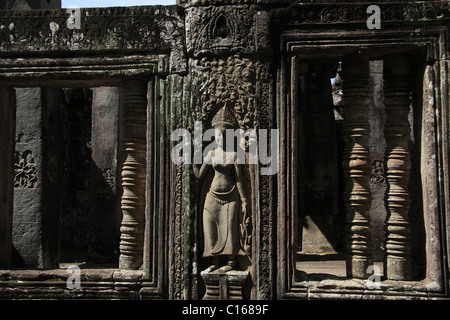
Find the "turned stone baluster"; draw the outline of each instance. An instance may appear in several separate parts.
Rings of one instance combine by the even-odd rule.
[[[344,105],[345,120],[343,126],[343,133],[345,144],[343,159],[343,173],[345,182],[344,201],[346,209],[345,224],[346,238],[345,243],[347,276],[351,278],[367,278],[367,267],[373,263],[371,244],[371,230],[369,214],[371,202],[371,195],[369,183],[371,174],[369,143],[370,126],[368,122],[370,97],[369,82],[369,61],[367,56],[356,54],[344,58],[342,62]]]
[[[410,229],[408,215],[410,204],[410,197],[408,191],[408,186],[411,164],[408,145],[410,136],[410,125],[408,120],[409,108],[411,100],[411,65],[408,55],[402,54],[395,54],[387,57],[384,62],[384,91],[386,114],[385,133],[386,145],[386,168],[388,187],[387,191],[386,204],[388,213],[387,218],[386,258],[385,267],[387,278],[394,280],[410,280],[411,275],[410,246]]]
[[[144,227],[145,223],[145,178],[146,168],[145,164],[146,154],[146,135],[147,113],[147,82],[136,80],[127,80],[124,85],[124,119],[123,123],[124,131],[123,144],[125,155],[122,171],[122,182],[123,192],[121,202],[121,206],[123,218],[120,230],[121,231],[120,252],[119,267],[122,269],[128,269],[135,270],[140,268],[143,262]]]

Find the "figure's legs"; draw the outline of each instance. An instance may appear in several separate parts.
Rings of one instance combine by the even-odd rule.
[[[217,242],[217,222],[214,216],[208,208],[205,208],[203,212],[203,222],[204,244],[204,256],[210,256],[211,252],[214,247],[216,242]],[[209,198],[207,196],[207,202]]]

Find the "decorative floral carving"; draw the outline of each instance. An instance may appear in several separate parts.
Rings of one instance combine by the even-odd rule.
[[[259,212],[254,213],[260,216],[252,218],[260,223],[254,225],[255,230],[254,234],[257,239],[253,246],[257,246],[256,255],[255,259],[259,261],[258,266],[258,272],[260,276],[257,280],[258,296],[259,299],[271,299],[271,284],[273,271],[272,269],[273,257],[272,253],[274,240],[271,234],[273,226],[274,212],[272,192],[274,185],[273,177],[258,175],[259,207]],[[271,103],[271,88],[273,84],[273,79],[270,70],[270,64],[266,63],[256,62],[257,65],[255,77],[258,84],[256,96],[258,108],[255,112],[255,127],[263,129],[274,128],[275,124],[274,115]]]
[[[233,110],[238,120],[239,126],[244,129],[253,127],[254,111],[254,96],[255,92],[254,87],[255,65],[250,59],[241,57],[240,55],[234,55],[227,58],[211,59],[206,57],[199,60],[194,61],[194,68],[198,74],[194,85],[198,88],[200,98],[197,105],[197,113],[196,118],[205,121],[210,121],[211,115],[215,113],[217,109],[225,105]]]
[[[386,178],[384,169],[383,162],[380,160],[375,160],[372,165],[371,182],[372,183],[384,183],[386,182]]]
[[[113,173],[111,169],[112,168],[106,168],[102,170],[102,175],[104,179],[104,180],[111,189],[113,189],[115,184],[115,178]]]
[[[325,8],[327,9],[322,10],[321,15],[321,20],[324,22],[332,22],[336,21],[337,17],[337,11],[329,8]]]
[[[289,7],[275,10],[274,21],[285,24],[305,24],[328,23],[345,23],[354,22],[365,23],[368,17],[366,10],[367,4],[358,3],[342,6],[334,4],[312,3],[304,3],[300,4],[291,4]],[[381,8],[382,21],[389,22],[420,21],[439,18],[450,17],[450,4],[447,2],[431,2],[425,3],[419,3],[409,2],[407,6],[403,3],[381,2],[377,4]]]
[[[348,7],[340,7],[338,10],[338,20],[343,22],[347,22],[352,20],[354,19],[353,16],[354,14],[352,10]]]
[[[254,15],[255,11],[253,6],[242,6],[222,7],[212,6],[199,8],[195,7],[186,9],[187,13],[186,18],[187,29],[186,36],[187,34],[186,44],[188,52],[196,57],[200,57],[205,55],[218,54],[225,52],[231,53],[238,52],[255,52],[255,44]]]
[[[38,180],[37,175],[37,169],[35,161],[31,151],[27,150],[22,153],[15,152],[15,166],[14,187],[22,189],[29,188],[35,188],[37,184]]]

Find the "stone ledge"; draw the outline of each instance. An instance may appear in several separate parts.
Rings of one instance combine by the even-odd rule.
[[[147,283],[145,279],[145,272],[141,270],[99,269],[84,269],[80,268],[80,289],[71,289],[67,288],[67,280],[72,274],[64,269],[38,270],[0,270],[0,299],[140,299],[140,292],[144,286],[151,293],[150,297],[161,298],[161,294],[158,294],[157,290],[150,287],[152,284]]]
[[[402,281],[384,280],[379,282],[379,287],[372,289],[368,286],[367,280],[351,279],[345,280],[332,280],[310,281],[300,281],[295,283],[289,292],[285,294],[283,298],[290,299],[359,299],[385,299],[389,300],[394,299],[439,299],[441,295],[444,296],[444,288],[436,282],[428,281]]]

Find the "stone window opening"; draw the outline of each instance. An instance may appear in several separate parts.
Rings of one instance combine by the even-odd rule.
[[[355,277],[367,279],[373,272],[384,280],[423,280],[426,272],[425,232],[420,174],[421,108],[423,68],[415,73],[405,69],[408,74],[398,69],[407,68],[406,64],[398,68],[394,67],[398,60],[395,56],[386,62],[382,59],[373,59],[365,61],[367,69],[366,79],[348,85],[346,90],[342,59],[330,61],[303,61],[299,59],[297,63],[297,145],[298,221],[297,226],[298,248],[296,256],[296,281],[344,280]],[[365,273],[354,274],[360,260],[349,261],[349,247],[358,248],[356,254],[369,255],[364,265]],[[352,152],[359,152],[370,166],[363,169],[357,166],[354,172],[345,165],[361,158]],[[367,220],[352,220],[348,210],[360,206],[364,207]],[[361,117],[359,111],[347,106],[351,103],[367,104],[366,115]],[[363,102],[354,100],[361,88],[367,92]],[[362,223],[366,231],[352,235],[348,230],[357,230]],[[386,115],[385,101],[394,110]],[[407,211],[396,211],[400,201]],[[349,108],[358,115],[345,115]],[[363,172],[365,181],[361,182],[358,177]],[[397,169],[391,164],[395,161],[399,162]],[[402,147],[408,155],[397,151]],[[346,74],[347,78],[360,74]],[[347,117],[352,124],[345,123]],[[349,136],[356,132],[357,137]],[[347,145],[356,142],[351,148]],[[366,149],[362,152],[361,143]],[[395,269],[408,269],[403,272]],[[365,134],[364,140],[358,140]],[[367,270],[370,265],[376,266]],[[386,116],[390,117],[387,124]]]
[[[337,149],[342,149],[338,136],[340,123],[342,118],[339,103],[332,101],[339,98],[332,95],[340,83],[337,63],[304,62],[299,64],[298,89],[299,93],[298,108],[298,146],[299,150],[298,161],[299,216],[298,231],[298,260],[297,267],[304,272],[323,273],[319,266],[326,264],[328,270],[333,264],[330,275],[337,276],[342,273],[337,262],[343,259],[340,233],[342,228],[341,217],[340,184],[342,184],[338,158],[340,154]]]
[[[119,118],[120,88],[110,87],[76,88],[56,88],[37,87],[33,88],[16,88],[16,122],[15,165],[11,268],[50,269],[66,268],[71,265],[77,265],[81,268],[118,268],[121,216],[118,171],[120,164],[118,120]]]

